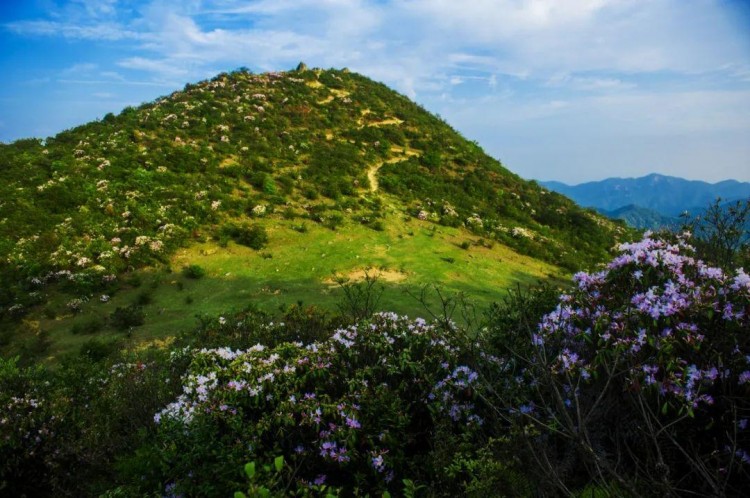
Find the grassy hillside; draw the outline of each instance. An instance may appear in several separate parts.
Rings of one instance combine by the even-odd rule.
[[[148,316],[140,332],[157,337],[194,319],[193,315],[256,303],[271,309],[294,302],[330,305],[339,298],[327,280],[335,270],[343,276],[356,275],[369,267],[384,267],[381,281],[399,292],[386,293],[382,304],[412,312],[419,305],[406,303],[400,290],[434,282],[489,303],[497,290],[516,283],[555,276],[601,261],[624,229],[559,195],[517,177],[439,119],[383,85],[347,71],[302,69],[291,72],[256,74],[241,70],[193,85],[158,100],[47,138],[23,140],[0,146],[0,317],[6,346],[31,330],[58,345],[81,340],[65,334],[92,313],[103,321],[83,329],[113,331],[113,313],[119,306],[140,306]],[[209,274],[174,294],[179,270],[186,265],[199,265]],[[146,298],[136,281],[152,281]]]

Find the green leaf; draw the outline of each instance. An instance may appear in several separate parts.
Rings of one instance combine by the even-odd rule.
[[[391,498],[391,494],[387,491],[384,491],[382,495],[382,498]]]
[[[666,402],[662,405],[661,412],[664,416],[665,415],[667,414],[668,408],[668,403]]]
[[[234,494],[234,498],[247,498],[247,497],[244,493],[240,491],[236,491]]]
[[[250,462],[246,464],[244,468],[247,475],[250,479],[253,479],[255,475],[256,470],[255,467],[255,462]]]
[[[277,472],[279,472],[282,470],[284,463],[284,458],[283,456],[279,456],[275,458],[274,462],[274,466]]]

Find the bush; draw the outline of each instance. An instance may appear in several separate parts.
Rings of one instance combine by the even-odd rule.
[[[80,321],[74,324],[71,328],[71,333],[75,335],[84,334],[93,334],[100,331],[104,326],[104,322],[101,318],[97,317],[93,317],[89,319],[84,321]]]
[[[344,217],[341,213],[335,212],[329,212],[323,219],[322,224],[327,228],[334,231],[342,225],[344,221]]]
[[[153,301],[153,291],[149,290],[144,290],[137,295],[134,304],[138,306],[145,306],[151,304]],[[158,286],[158,281],[157,284]]]
[[[142,325],[145,321],[145,316],[141,306],[133,304],[124,308],[118,307],[110,316],[110,322],[113,327],[119,330],[127,330],[133,327]]]
[[[193,264],[183,267],[182,273],[186,278],[195,279],[201,279],[206,275],[206,271],[201,266]]]
[[[91,339],[81,345],[79,353],[83,357],[93,362],[100,362],[115,355],[121,346],[115,341],[110,341],[106,342],[95,339]]]
[[[450,339],[453,331],[384,313],[360,324],[336,331],[326,339],[309,345],[285,342],[270,349],[259,345],[241,351],[224,348],[192,350],[193,361],[184,379],[183,393],[154,417],[158,424],[157,440],[144,451],[153,462],[162,462],[146,472],[144,486],[159,490],[165,481],[175,493],[225,495],[246,485],[236,470],[249,460],[269,462],[280,456],[296,470],[289,489],[302,488],[315,481],[342,488],[346,494],[365,489],[374,494],[399,490],[401,479],[442,480],[447,492],[460,495],[460,484],[446,478],[440,469],[431,469],[424,464],[436,434],[453,434],[470,442],[481,430],[482,418],[487,416],[479,397],[478,377],[470,368],[457,365],[463,351]],[[234,320],[218,320],[218,329],[234,329]],[[270,481],[255,484],[271,487]]]
[[[245,223],[239,225],[230,223],[222,227],[222,232],[229,236],[237,243],[251,248],[257,250],[264,248],[268,243],[268,236],[264,227],[260,225],[252,225]]]
[[[646,237],[641,242],[620,245],[620,254],[602,272],[575,274],[576,289],[560,297],[558,306],[536,327],[530,327],[530,342],[507,353],[504,365],[515,366],[514,382],[505,381],[504,399],[515,397],[516,403],[503,404],[503,410],[529,440],[536,461],[547,462],[546,479],[568,489],[591,481],[615,494],[680,495],[685,489],[700,495],[740,495],[750,476],[750,340],[750,277],[741,270],[727,272],[708,266],[693,257],[694,250],[684,237],[669,241]]]
[[[695,237],[694,243],[698,256],[712,264],[725,268],[735,265],[739,266],[750,265],[750,199],[722,204],[721,199],[717,199],[701,214],[693,219],[689,219],[687,212],[683,217],[685,229],[691,231]]]

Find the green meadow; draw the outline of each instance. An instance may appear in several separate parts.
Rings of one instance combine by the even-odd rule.
[[[334,231],[309,221],[274,219],[263,220],[270,240],[268,246],[257,251],[230,241],[224,248],[215,241],[202,242],[177,250],[167,266],[143,269],[123,278],[123,286],[104,304],[96,296],[86,303],[79,314],[65,313],[66,295],[53,296],[49,305],[60,313],[55,318],[35,317],[26,321],[29,327],[48,332],[51,343],[47,359],[52,360],[62,353],[75,352],[93,336],[79,330],[89,323],[102,323],[95,336],[102,341],[124,340],[133,344],[164,340],[191,329],[197,324],[199,315],[219,315],[253,306],[273,315],[294,304],[312,305],[335,312],[344,297],[341,282],[357,285],[368,275],[375,278],[382,292],[377,308],[411,316],[430,316],[424,305],[438,306],[436,284],[444,296],[462,295],[479,310],[498,300],[508,288],[549,279],[562,279],[565,275],[559,268],[516,252],[504,245],[489,243],[464,229],[441,226],[391,212],[384,220],[384,230],[378,231],[350,221]],[[106,319],[119,307],[123,308],[132,304],[143,305],[144,324],[123,332],[113,329]],[[180,269],[195,264],[205,270],[205,276],[198,279],[186,277]]]

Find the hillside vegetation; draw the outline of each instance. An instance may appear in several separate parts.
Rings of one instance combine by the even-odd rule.
[[[750,478],[750,277],[743,269],[750,259],[745,231],[750,205],[726,211],[716,203],[682,233],[645,234],[639,242],[614,244],[631,234],[623,227],[511,173],[435,117],[385,87],[347,71],[306,70],[258,75],[237,71],[45,140],[28,140],[2,146],[1,214],[0,496],[207,497],[262,497],[741,496]],[[560,278],[580,266],[571,285],[559,289]],[[429,319],[415,317],[417,306]]]
[[[16,359],[0,360],[0,496],[208,496],[299,497],[398,496],[426,497],[579,496],[742,496],[750,478],[750,335],[750,277],[741,269],[709,267],[683,234],[619,245],[619,253],[602,271],[575,274],[575,286],[562,295],[547,286],[506,294],[479,323],[459,327],[452,319],[455,302],[448,298],[431,322],[385,313],[334,316],[309,308],[292,307],[279,321],[253,310],[204,318],[198,327],[166,344],[112,354],[93,346],[53,368],[21,367]]]
[[[242,307],[253,301],[269,309],[299,301],[325,304],[334,301],[328,281],[334,272],[346,278],[374,266],[400,275],[390,286],[413,289],[434,282],[458,291],[472,291],[488,303],[490,290],[557,276],[602,259],[625,229],[513,174],[434,115],[383,85],[345,70],[300,70],[256,75],[243,69],[184,87],[182,91],[42,140],[30,139],[0,145],[0,318],[4,328],[2,343],[18,342],[12,336],[51,333],[52,342],[80,345],[81,340],[65,334],[71,330],[114,330],[116,324],[132,332],[143,319],[119,320],[116,309],[145,310],[148,334],[159,335],[203,310],[217,312],[221,304]],[[191,293],[174,297],[174,288],[185,289],[197,281],[175,273],[185,266],[197,266],[202,279]],[[390,303],[405,301],[390,293]]]

